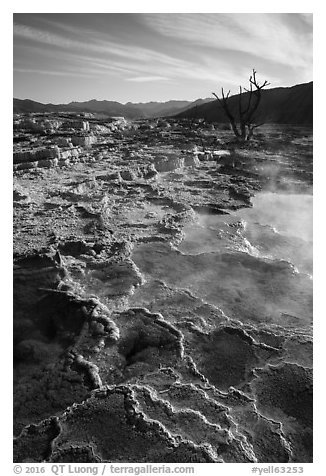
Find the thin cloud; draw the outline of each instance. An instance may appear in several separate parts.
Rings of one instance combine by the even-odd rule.
[[[64,77],[68,76],[81,77],[94,78],[94,74],[88,73],[77,72],[61,71],[38,69],[18,68],[14,68],[14,72],[18,73],[29,74],[37,74],[55,76],[60,76]]]
[[[63,48],[67,48],[80,47],[81,45],[79,42],[73,41],[66,38],[49,32],[24,25],[14,23],[13,29],[14,37],[19,38],[30,40],[35,42],[58,47]]]
[[[143,82],[160,81],[168,81],[169,79],[169,78],[161,76],[138,76],[140,77],[125,78],[126,81],[137,82]]]
[[[146,26],[165,36],[183,41],[185,44],[205,46],[216,49],[216,54],[220,54],[224,51],[232,50],[245,52],[268,58],[282,64],[305,67],[311,60],[312,53],[311,44],[311,38],[307,35],[298,34],[285,20],[281,14],[161,14],[146,14],[141,17]]]
[[[177,67],[190,65],[183,60],[178,59],[170,55],[146,48],[144,48],[134,45],[125,45],[111,41],[109,36],[106,38],[98,38],[91,30],[84,32],[84,37],[90,38],[88,42],[72,39],[65,36],[47,32],[33,27],[29,27],[15,23],[14,26],[14,36],[30,40],[47,45],[67,49],[72,49],[88,51],[98,54],[112,55],[126,60],[144,62],[154,61],[154,62]]]

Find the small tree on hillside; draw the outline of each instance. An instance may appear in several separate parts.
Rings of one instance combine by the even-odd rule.
[[[231,111],[229,106],[230,90],[225,96],[223,87],[221,100],[214,92],[212,93],[216,98],[223,109],[230,123],[232,129],[237,139],[243,141],[251,139],[256,128],[263,124],[256,124],[255,114],[261,101],[261,90],[270,84],[266,80],[260,85],[256,78],[256,72],[253,68],[253,74],[249,77],[250,88],[249,90],[240,86],[240,92],[238,102],[238,112],[239,118],[238,125],[234,114]],[[244,100],[243,94],[243,89],[247,93]]]

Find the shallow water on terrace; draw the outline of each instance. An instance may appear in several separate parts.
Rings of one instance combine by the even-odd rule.
[[[185,254],[196,254],[205,252],[242,251],[257,257],[288,261],[300,271],[312,275],[312,195],[286,194],[263,192],[258,194],[252,200],[253,207],[241,209],[228,215],[219,215],[199,214],[196,223],[188,226],[184,229],[185,237],[178,249]]]
[[[233,212],[228,215],[217,215],[197,214],[197,221],[184,228],[184,239],[176,250],[165,243],[144,243],[135,247],[133,258],[140,270],[145,276],[148,282],[158,279],[173,287],[187,289],[204,301],[219,307],[229,316],[245,322],[269,322],[288,327],[301,327],[311,324],[312,314],[312,196],[265,193],[259,193],[253,200],[253,207]],[[149,304],[155,300],[155,296],[149,294],[148,298]]]

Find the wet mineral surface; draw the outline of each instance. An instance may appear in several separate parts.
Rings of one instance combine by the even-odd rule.
[[[275,462],[312,462],[312,315],[311,216],[312,156],[311,130],[278,128],[264,129],[259,140],[243,146],[221,141],[219,146],[194,149],[187,136],[151,138],[144,132],[113,135],[111,151],[103,157],[90,158],[61,166],[15,171],[14,180],[14,461],[18,462]]]

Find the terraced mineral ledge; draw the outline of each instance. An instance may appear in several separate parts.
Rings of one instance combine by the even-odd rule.
[[[92,140],[69,140],[69,133],[50,132],[38,135],[41,148],[28,149],[36,134],[21,134],[14,167],[14,454],[15,462],[250,462],[312,462],[312,194],[312,152],[311,129],[264,126],[258,139],[244,146],[232,143],[229,131],[198,124],[195,129],[186,121],[118,121],[113,128],[92,122],[92,128]]]

